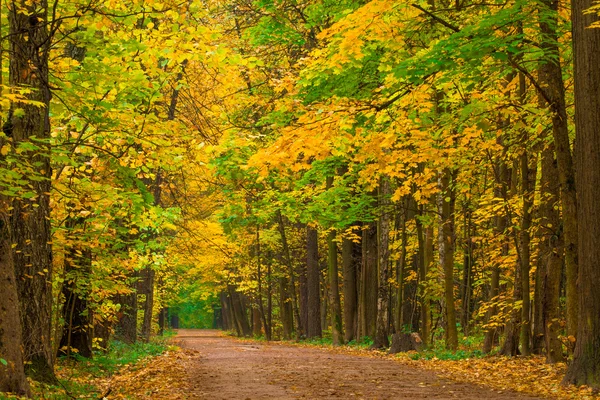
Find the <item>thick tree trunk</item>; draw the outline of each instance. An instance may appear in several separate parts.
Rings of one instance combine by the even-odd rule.
[[[362,258],[361,273],[359,313],[359,339],[366,337],[374,338],[375,331],[377,312],[378,273],[377,260],[377,226],[373,223],[369,223],[363,231],[362,240]]]
[[[384,348],[389,347],[389,340],[388,336],[389,332],[389,306],[390,300],[389,296],[390,258],[389,242],[390,232],[390,220],[389,199],[391,195],[391,191],[390,182],[388,177],[382,177],[380,181],[380,210],[381,214],[378,227],[378,254],[379,284],[377,302],[377,312],[376,329],[373,348]]]
[[[23,363],[21,326],[19,316],[19,306],[12,254],[8,223],[7,204],[3,198],[0,204],[0,242],[0,293],[3,293],[0,297],[0,356],[6,363],[0,362],[0,392],[12,392],[19,395],[30,396],[29,384],[26,378]]]
[[[539,10],[544,14],[539,23],[542,35],[540,45],[544,53],[548,55],[541,64],[539,71],[540,86],[544,88],[544,98],[549,104],[552,115],[552,129],[561,189],[561,200],[563,220],[566,272],[567,335],[575,335],[577,328],[577,289],[578,261],[577,248],[578,244],[577,211],[575,179],[575,170],[570,146],[568,120],[565,98],[565,92],[560,63],[557,28],[558,14],[558,0],[543,0],[540,4],[544,6]]]
[[[317,230],[309,226],[307,228],[307,309],[308,313],[307,330],[306,334],[308,338],[321,337],[322,333],[321,326],[321,313],[320,298],[321,294],[320,285],[320,273],[318,255],[318,237]]]
[[[589,386],[596,390],[600,389],[600,267],[600,247],[597,242],[600,235],[600,142],[599,128],[600,124],[600,71],[600,29],[589,28],[590,24],[599,22],[598,14],[585,12],[596,3],[592,0],[572,1],[572,16],[574,55],[576,144],[578,209],[578,214],[580,277],[578,284],[579,299],[577,340],[574,352],[574,358],[567,371],[565,382]]]
[[[438,184],[440,192],[438,196],[439,228],[438,237],[440,264],[444,273],[445,312],[446,322],[446,338],[445,336],[446,347],[451,350],[456,350],[458,346],[458,337],[456,323],[456,314],[454,302],[454,259],[455,221],[454,212],[456,197],[455,192],[451,186],[452,173],[447,169],[440,174],[438,180]]]
[[[19,0],[10,7],[8,16],[10,28],[9,40],[10,50],[9,83],[12,88],[32,88],[27,97],[44,105],[12,104],[3,131],[11,138],[14,149],[26,141],[39,148],[21,153],[25,165],[36,166],[23,178],[28,179],[37,174],[37,178],[27,183],[36,194],[30,199],[17,198],[13,201],[10,227],[14,262],[21,313],[24,352],[28,372],[34,379],[51,383],[56,381],[53,369],[53,356],[50,342],[51,338],[52,256],[49,197],[51,189],[50,147],[48,143],[38,141],[50,139],[49,104],[51,95],[48,85],[48,60],[51,44],[48,35],[47,12],[48,6],[46,1],[34,2]],[[16,115],[15,108],[23,109],[23,115]]]
[[[559,338],[560,328],[559,318],[560,314],[560,303],[559,303],[563,248],[562,237],[560,230],[560,213],[556,206],[559,201],[558,172],[554,156],[554,147],[550,145],[542,151],[541,173],[540,225],[542,232],[538,253],[538,281],[536,281],[536,294],[540,299],[535,313],[538,318],[535,322],[536,332],[540,332],[545,349],[547,361],[551,363],[563,361],[562,345]]]

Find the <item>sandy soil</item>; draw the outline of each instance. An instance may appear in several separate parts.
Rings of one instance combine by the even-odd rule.
[[[510,392],[499,392],[475,385],[454,382],[438,377],[432,372],[413,368],[392,360],[334,353],[328,350],[238,341],[221,335],[220,331],[208,330],[179,330],[176,341],[191,354],[185,365],[189,388],[188,399],[254,400],[259,399],[474,399],[478,400],[515,399],[536,399],[518,393]]]

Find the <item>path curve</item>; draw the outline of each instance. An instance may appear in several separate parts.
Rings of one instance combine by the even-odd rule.
[[[176,339],[183,348],[192,350],[193,354],[186,366],[190,399],[256,400],[261,399],[443,399],[506,400],[540,399],[513,392],[500,392],[470,384],[453,382],[439,377],[432,372],[411,367],[392,360],[334,353],[323,349],[238,341],[224,336],[217,330],[182,330],[178,331]]]

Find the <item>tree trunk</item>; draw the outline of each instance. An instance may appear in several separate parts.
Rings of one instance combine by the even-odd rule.
[[[341,305],[340,301],[339,288],[338,268],[337,245],[335,241],[336,232],[332,230],[328,234],[327,240],[328,248],[328,270],[329,292],[329,301],[331,312],[332,340],[334,345],[340,345],[344,343],[342,321]]]
[[[119,296],[118,302],[121,306],[120,312],[122,316],[121,317],[118,324],[118,334],[125,343],[132,344],[137,341],[137,316],[138,312],[137,289],[137,279],[139,275],[139,272],[135,272],[129,276],[133,281],[130,285],[131,292],[127,294],[123,294]]]
[[[262,296],[262,266],[260,240],[260,232],[258,224],[256,230],[256,247],[257,269],[257,281],[258,285],[257,292],[258,293],[257,298],[258,306],[262,318],[262,322],[265,330],[265,336],[268,341],[272,340],[271,339],[271,334],[269,322],[264,307]],[[269,299],[270,297],[269,293],[268,295]],[[270,310],[270,307],[267,308]]]
[[[355,339],[357,316],[357,297],[356,266],[357,262],[356,251],[357,245],[348,239],[344,238],[342,242],[343,285],[344,304],[344,312],[345,334],[344,338],[346,343]]]
[[[499,160],[496,164],[495,169],[496,169],[495,178],[494,197],[503,199],[503,201],[507,202],[507,195],[506,191],[508,178],[509,175],[507,166],[503,160]],[[494,221],[494,230],[496,234],[501,239],[501,252],[502,256],[508,255],[508,244],[506,240],[506,231],[508,217],[506,211],[504,214],[495,216]],[[492,267],[489,295],[487,300],[495,302],[500,292],[500,269],[498,263],[494,263]],[[498,342],[498,327],[495,323],[493,326],[486,329],[482,351],[487,355]],[[491,319],[497,314],[497,307],[495,303],[485,314],[485,324],[489,324]]]
[[[373,348],[384,348],[389,347],[389,341],[388,337],[389,331],[388,327],[389,315],[389,285],[388,281],[390,276],[390,251],[389,247],[390,227],[390,220],[389,199],[391,195],[391,191],[390,182],[388,177],[382,177],[380,181],[380,210],[381,214],[378,227],[378,254],[379,284],[377,302],[377,312],[376,329]]]
[[[377,261],[377,228],[375,223],[369,223],[363,231],[362,240],[362,259],[361,272],[359,314],[360,323],[359,324],[359,340],[366,336],[367,337],[373,338],[375,334],[377,311],[378,274]]]
[[[600,30],[588,27],[599,20],[598,14],[585,12],[596,3],[592,0],[572,1],[572,16],[574,55],[576,145],[578,209],[578,224],[580,242],[579,253],[580,267],[577,340],[574,352],[574,358],[567,371],[565,382],[581,385],[587,385],[596,390],[600,389],[600,285],[600,247],[597,242],[600,235],[600,155],[600,136],[597,131],[600,124],[600,71]]]
[[[143,282],[144,286],[145,297],[144,308],[144,315],[141,334],[141,337],[144,342],[149,342],[152,331],[153,308],[154,304],[154,285],[155,273],[154,269],[150,266],[145,268],[144,273],[145,277]]]
[[[23,152],[20,156],[26,164],[34,166],[23,179],[30,180],[27,184],[36,195],[30,199],[14,198],[10,224],[11,240],[21,313],[24,353],[28,373],[36,380],[52,383],[56,381],[53,369],[53,356],[50,342],[51,338],[52,256],[49,197],[51,189],[50,147],[47,141],[50,137],[49,104],[51,95],[48,85],[48,60],[51,43],[48,34],[47,12],[48,6],[46,1],[34,2],[19,0],[10,7],[8,16],[10,28],[9,38],[10,48],[9,83],[12,88],[31,88],[28,99],[40,102],[43,106],[13,103],[3,130],[12,140],[13,148],[17,148],[21,143],[31,143],[36,149]],[[16,115],[15,108],[23,109],[23,115]]]
[[[320,298],[321,294],[320,285],[320,273],[318,255],[318,237],[317,230],[307,225],[307,309],[308,313],[307,330],[306,334],[308,338],[321,337],[322,333],[321,326],[321,321]]]
[[[539,26],[542,34],[540,46],[543,52],[548,55],[541,64],[539,70],[540,86],[544,88],[544,97],[549,104],[552,115],[552,129],[560,182],[565,252],[566,272],[567,335],[575,335],[577,328],[577,290],[578,260],[577,249],[578,243],[577,222],[577,200],[575,182],[575,172],[569,138],[568,118],[566,108],[564,83],[563,83],[558,44],[557,26],[558,14],[558,0],[541,0],[543,18],[540,18]]]
[[[262,335],[261,313],[258,307],[257,303],[256,306],[252,307],[252,312],[251,310],[252,318],[252,328],[253,336],[258,337]]]
[[[526,149],[521,156],[521,175],[523,207],[521,223],[521,239],[520,243],[521,247],[521,282],[522,300],[520,341],[521,347],[521,354],[528,357],[531,353],[531,325],[530,314],[531,310],[530,289],[530,231],[532,220],[532,212],[535,181],[537,170],[537,161],[534,156],[532,164],[534,167],[530,169],[529,152]]]
[[[474,256],[472,234],[471,212],[469,203],[466,203],[463,211],[464,215],[464,243],[463,274],[461,288],[461,301],[462,305],[461,322],[464,336],[468,336],[470,332],[471,315],[473,310],[472,307],[473,281],[473,270]]]
[[[295,317],[297,321],[300,321],[300,317],[296,292],[295,275],[292,263],[290,251],[287,239],[283,217],[279,209],[277,212],[279,232],[281,237],[283,257],[285,261],[290,278],[291,286],[289,286],[292,299],[290,303],[288,288],[288,281],[287,277],[280,278],[280,307],[282,319],[284,339],[290,339],[293,331],[293,316],[292,312],[296,313]],[[299,337],[303,336],[303,327],[299,323],[298,330],[298,335]]]
[[[421,338],[425,347],[429,345],[429,338],[431,331],[430,302],[429,296],[427,292],[427,285],[429,268],[433,258],[433,228],[429,226],[424,229],[421,219],[416,218],[417,236],[419,248],[419,287],[421,307]],[[422,205],[420,208],[420,216],[425,215]]]
[[[0,297],[0,356],[6,363],[0,362],[0,392],[12,392],[18,395],[30,396],[30,387],[25,375],[22,350],[22,343],[21,327],[19,316],[20,312],[12,257],[11,244],[8,226],[7,203],[3,198],[0,204],[1,209],[0,214],[0,293],[3,293]]]
[[[68,356],[72,354],[72,348],[78,354],[84,357],[92,358],[92,337],[91,328],[93,319],[87,305],[89,293],[89,283],[82,284],[81,281],[87,282],[91,277],[91,271],[92,257],[91,250],[87,249],[83,251],[73,249],[68,255],[65,260],[65,281],[62,291],[65,301],[63,308],[63,318],[65,322],[59,347],[60,351]]]
[[[554,156],[553,146],[549,145],[542,153],[541,169],[542,167],[540,210],[540,225],[542,232],[539,248],[538,274],[539,282],[536,281],[536,295],[540,296],[539,307],[535,314],[540,318],[536,321],[536,332],[541,330],[547,360],[550,364],[563,361],[562,345],[559,338],[560,328],[559,320],[560,314],[560,303],[559,303],[563,248],[562,237],[560,230],[560,213],[556,206],[559,201],[558,172]]]
[[[438,184],[440,192],[438,196],[439,228],[438,237],[440,264],[444,273],[445,312],[446,322],[446,338],[445,336],[446,348],[452,350],[456,350],[458,346],[458,337],[456,323],[456,314],[454,302],[454,243],[455,231],[454,212],[456,197],[455,192],[451,186],[452,173],[446,168],[440,175],[438,179]]]

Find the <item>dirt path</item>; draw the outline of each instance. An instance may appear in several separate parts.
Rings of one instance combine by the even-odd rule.
[[[183,348],[194,350],[194,356],[187,362],[186,369],[190,391],[188,399],[225,399],[229,400],[284,399],[472,399],[480,400],[513,399],[532,399],[536,398],[512,392],[499,392],[473,385],[453,382],[438,377],[431,372],[412,368],[391,360],[341,354],[315,348],[302,348],[293,346],[246,343],[222,336],[219,331],[205,330],[179,330],[177,340]]]

